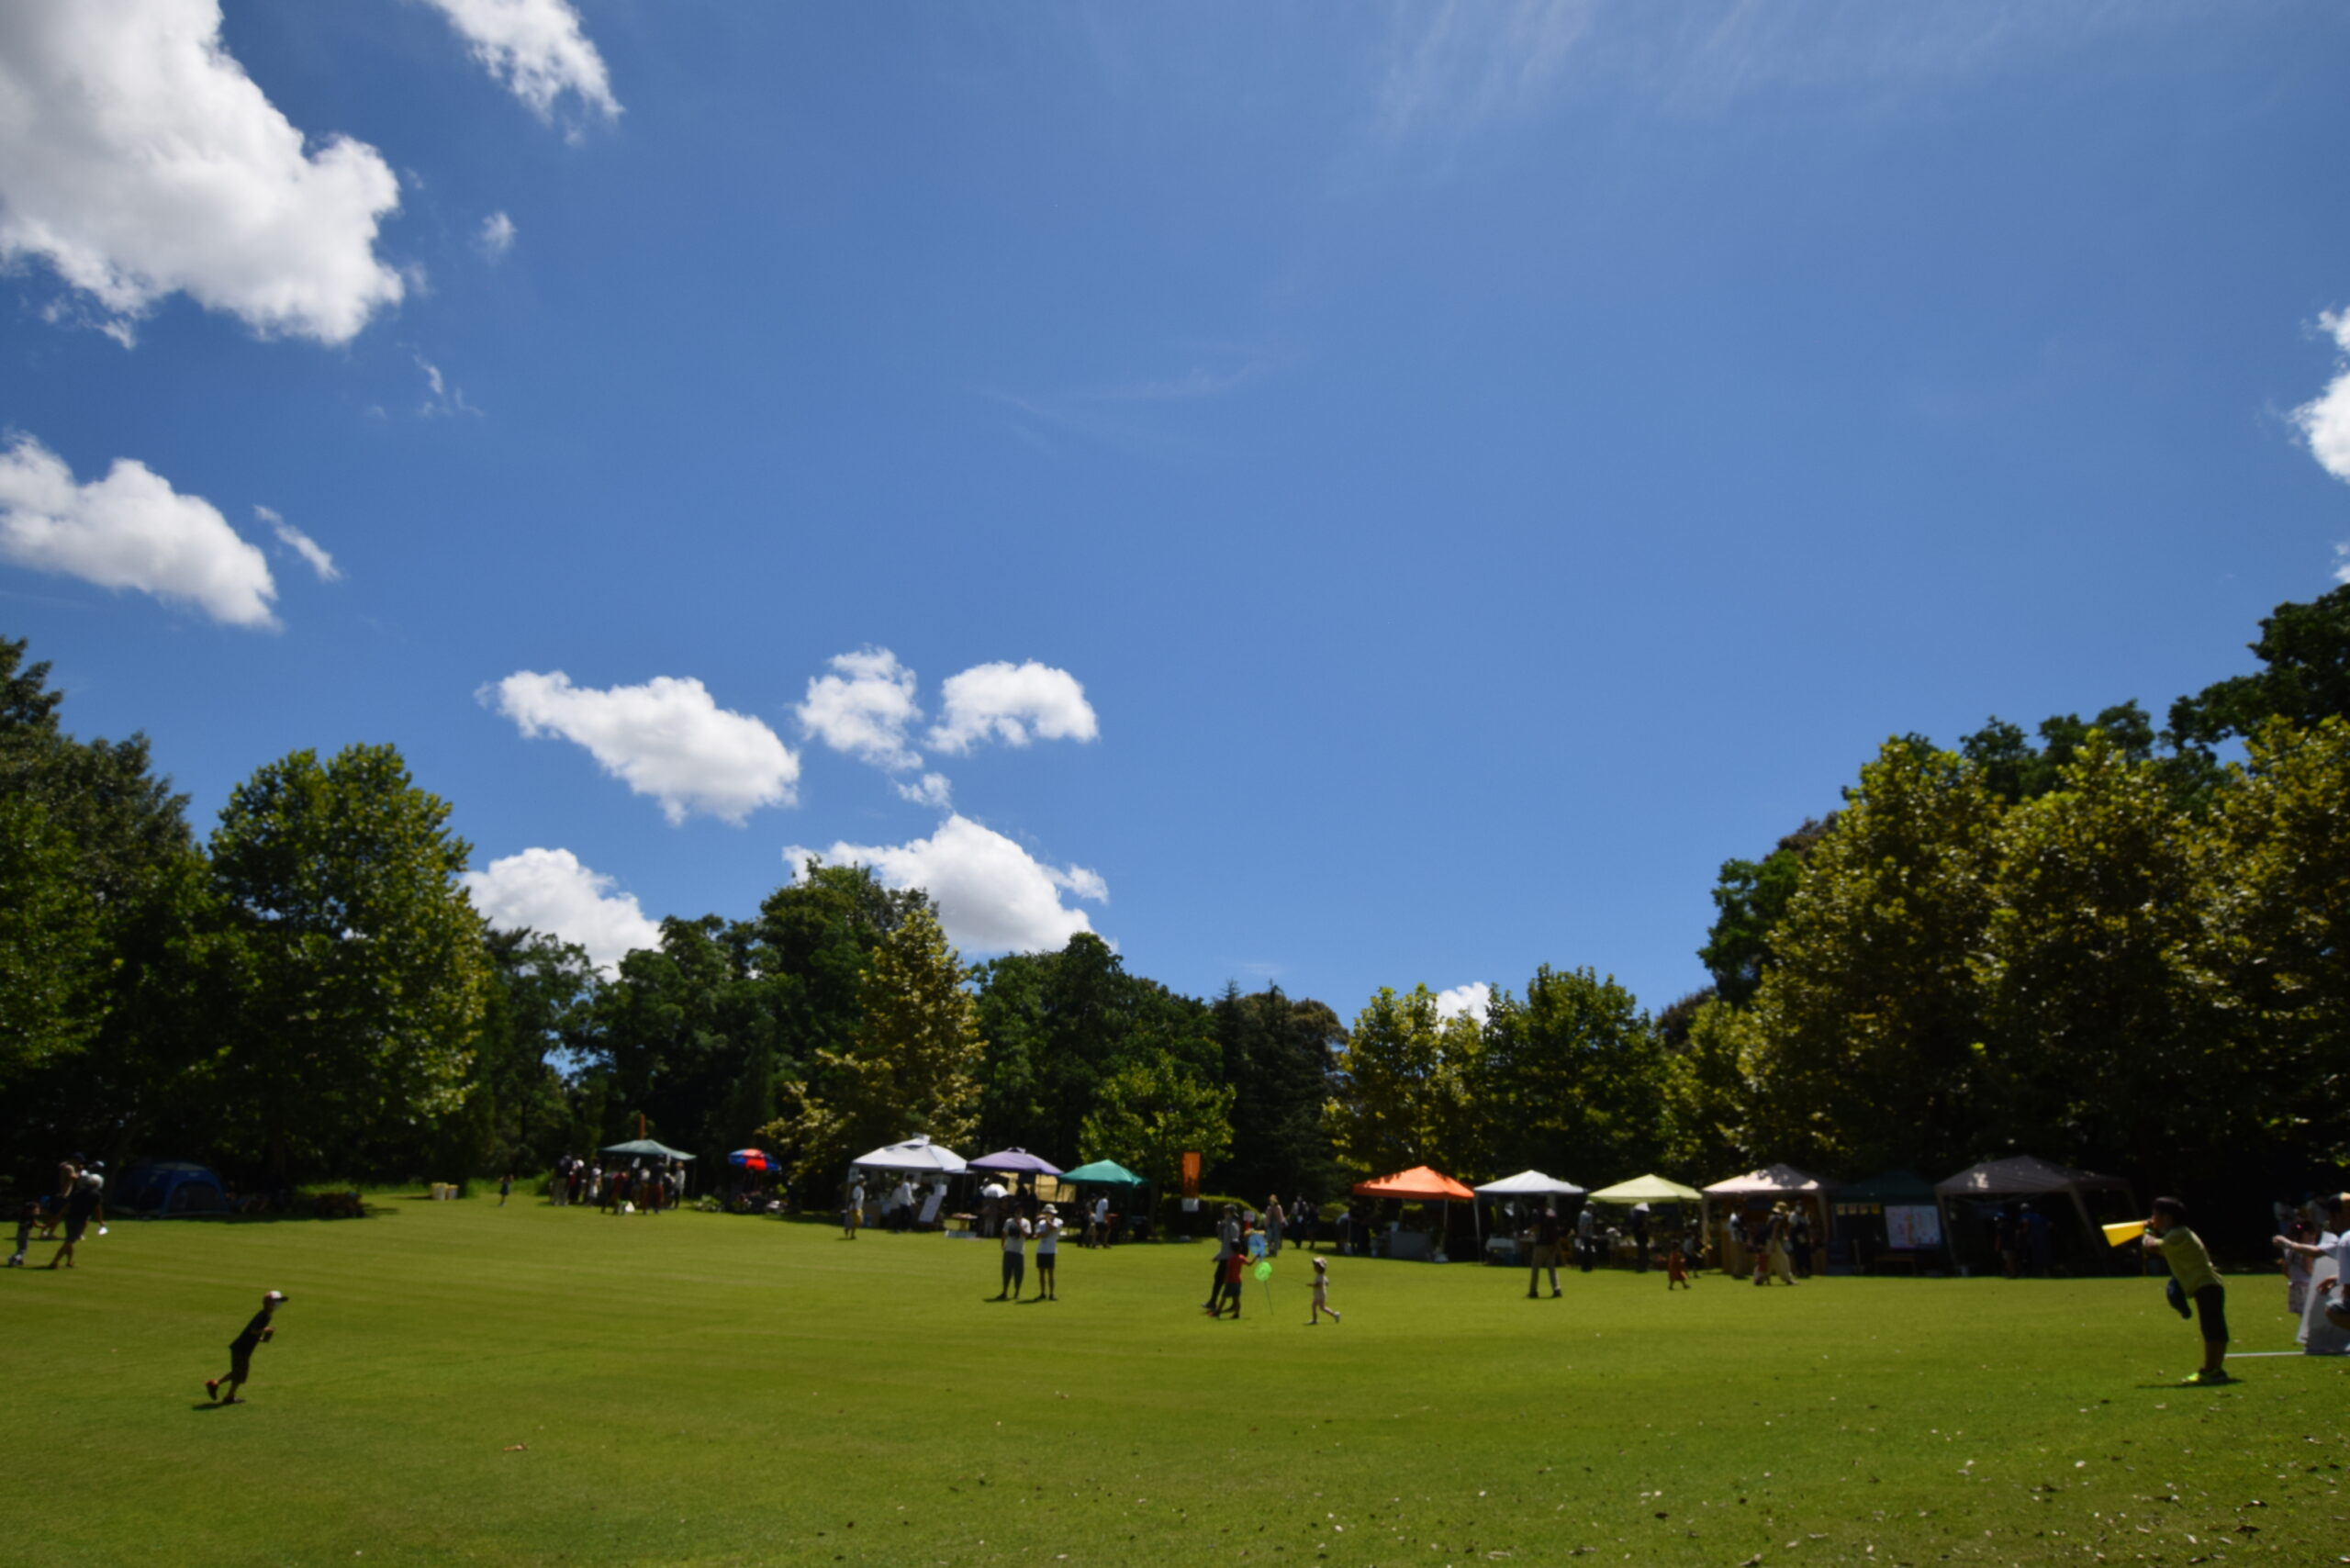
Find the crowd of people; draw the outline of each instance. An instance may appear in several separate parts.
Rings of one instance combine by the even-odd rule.
[[[655,1214],[677,1207],[682,1201],[686,1181],[685,1168],[680,1161],[636,1159],[626,1165],[601,1166],[567,1154],[557,1160],[550,1177],[548,1193],[554,1206],[589,1206],[612,1214],[633,1213]]]

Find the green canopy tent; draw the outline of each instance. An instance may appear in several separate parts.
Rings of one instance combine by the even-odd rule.
[[[1147,1179],[1113,1160],[1102,1159],[1062,1172],[1060,1178],[1065,1183],[1090,1183],[1113,1186],[1137,1187],[1147,1184]]]
[[[1119,1188],[1132,1194],[1148,1184],[1148,1180],[1113,1160],[1104,1159],[1091,1162],[1061,1173],[1059,1179],[1064,1183]]]

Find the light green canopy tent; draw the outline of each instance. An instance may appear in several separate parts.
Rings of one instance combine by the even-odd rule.
[[[642,1138],[603,1147],[600,1153],[667,1159],[684,1161],[692,1161],[695,1156],[670,1148],[650,1138]]]
[[[1588,1201],[1621,1204],[1668,1202],[1702,1203],[1704,1194],[1695,1189],[1673,1182],[1656,1175],[1647,1174],[1588,1193]]]
[[[1059,1180],[1069,1183],[1090,1183],[1130,1187],[1147,1184],[1147,1179],[1112,1160],[1102,1159],[1060,1173]]]

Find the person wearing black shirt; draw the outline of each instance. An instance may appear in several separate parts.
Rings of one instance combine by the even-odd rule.
[[[250,1377],[252,1355],[260,1343],[274,1338],[273,1313],[289,1299],[282,1293],[273,1290],[264,1294],[262,1308],[249,1322],[229,1347],[232,1359],[231,1367],[225,1378],[207,1380],[207,1397],[218,1402],[232,1405],[241,1402],[237,1392]],[[225,1382],[228,1390],[226,1399],[221,1399],[221,1386]]]
[[[1541,1273],[1548,1269],[1552,1297],[1559,1297],[1561,1294],[1559,1286],[1557,1266],[1561,1230],[1555,1206],[1546,1206],[1535,1226],[1528,1299],[1537,1299],[1539,1294],[1539,1286]]]

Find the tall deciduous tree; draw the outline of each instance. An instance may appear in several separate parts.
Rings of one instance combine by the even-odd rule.
[[[927,903],[912,908],[875,950],[860,990],[864,1015],[856,1038],[845,1047],[818,1049],[790,1114],[769,1125],[766,1133],[804,1179],[834,1171],[865,1150],[922,1132],[948,1147],[965,1143],[979,1126],[980,1067],[985,1054],[974,998],[966,986],[973,972],[963,965]]]
[[[1326,1105],[1326,1120],[1340,1166],[1358,1176],[1387,1172],[1424,1163],[1445,1170],[1480,1168],[1481,1113],[1473,1093],[1483,1049],[1478,1021],[1466,1013],[1441,1018],[1435,994],[1423,983],[1405,994],[1382,987],[1359,1014],[1339,1054],[1336,1096]]]
[[[1957,757],[1907,738],[1890,741],[1866,767],[1833,827],[1808,855],[1804,879],[1774,935],[1775,961],[1754,997],[1755,1141],[1782,1159],[1834,1170],[1908,1163],[1964,1163],[1980,1137],[1981,1110],[1975,1047],[1983,1036],[1981,990],[1971,965],[1989,925],[1992,835],[1999,810],[1974,769]]]
[[[1654,1025],[1628,989],[1586,969],[1561,972],[1545,964],[1537,970],[1522,1001],[1505,990],[1491,1003],[1472,1092],[1486,1128],[1483,1139],[1495,1171],[1535,1168],[1586,1179],[1602,1170],[1626,1173],[1652,1168],[1663,1146],[1666,1058]]]
[[[448,805],[415,784],[394,747],[355,745],[325,762],[305,750],[264,767],[234,791],[210,843],[213,875],[229,922],[239,1014],[220,1040],[225,1109],[281,1178],[300,1167],[349,1169],[375,1141],[404,1139],[459,1107],[488,975],[481,923],[458,882],[469,847],[447,831]]]
[[[1224,1159],[1231,1144],[1234,1090],[1200,1075],[1177,1058],[1160,1051],[1129,1058],[1101,1081],[1076,1143],[1082,1160],[1115,1159],[1165,1187],[1180,1179],[1181,1156],[1192,1150],[1200,1154],[1203,1170]]]

